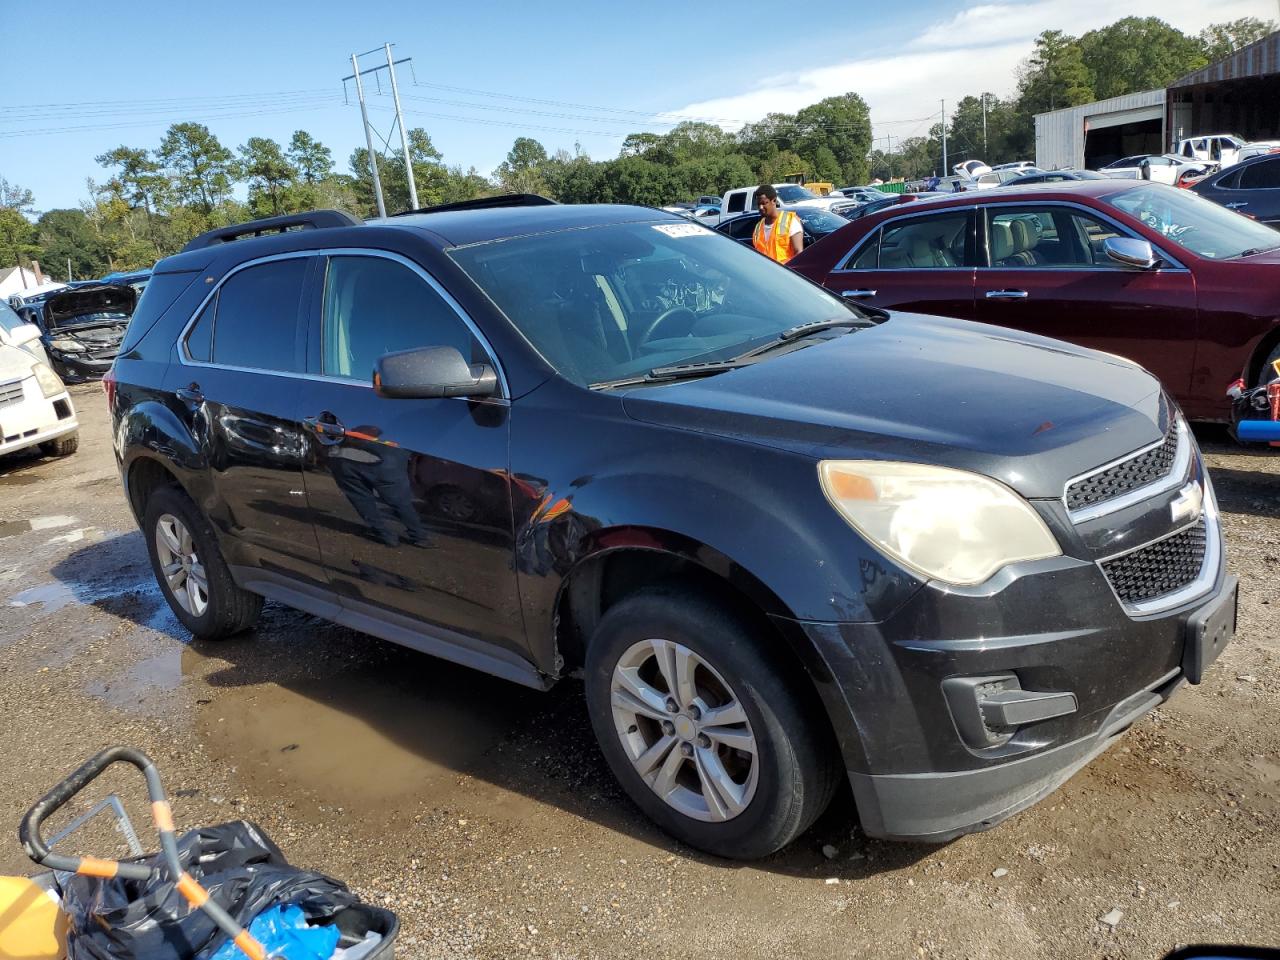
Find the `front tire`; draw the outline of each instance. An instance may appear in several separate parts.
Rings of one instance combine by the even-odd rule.
[[[722,857],[751,860],[780,850],[807,829],[828,805],[839,781],[839,768],[823,722],[812,704],[797,697],[798,679],[769,653],[760,632],[731,611],[700,596],[671,587],[648,588],[618,602],[605,614],[590,642],[586,660],[586,697],[593,727],[608,764],[629,796],[663,829],[686,844]]]
[[[143,526],[154,574],[169,605],[182,624],[199,640],[221,640],[248,629],[258,619],[263,603],[262,597],[241,589],[234,583],[209,522],[186,495],[175,487],[162,487],[154,492],[147,501]]]
[[[78,430],[41,443],[40,450],[44,455],[52,457],[64,457],[72,455],[78,450],[79,441]]]

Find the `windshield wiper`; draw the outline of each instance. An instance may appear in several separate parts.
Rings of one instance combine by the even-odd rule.
[[[1234,256],[1230,259],[1239,259],[1248,257],[1263,253],[1270,252],[1280,248],[1280,245],[1267,248],[1250,248]]]
[[[834,318],[802,324],[784,330],[775,338],[725,362],[734,362],[752,359],[798,340],[829,329],[844,327],[863,328],[875,326],[874,321],[861,317],[850,316],[841,318]]]

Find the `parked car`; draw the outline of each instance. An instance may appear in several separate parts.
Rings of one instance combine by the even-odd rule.
[[[1189,160],[1207,161],[1226,167],[1238,162],[1240,150],[1246,145],[1243,138],[1234,134],[1212,134],[1181,139],[1175,142],[1172,153]]]
[[[1201,170],[1206,168],[1205,163],[1170,154],[1163,155],[1140,155],[1124,158],[1100,168],[1099,172],[1109,177],[1125,179],[1141,179],[1174,185],[1182,174],[1190,170]]]
[[[118,351],[138,296],[132,286],[94,282],[69,286],[46,296],[38,303],[25,303],[18,315],[40,327],[44,346],[58,375],[70,383],[100,378],[110,367]]]
[[[78,423],[73,405],[64,384],[48,365],[20,347],[0,343],[0,455],[39,445],[43,454],[60,457],[74,453],[78,446]]]
[[[41,331],[36,325],[25,321],[5,302],[0,301],[0,346],[20,348],[28,352],[37,360],[48,364],[48,356],[41,341]]]
[[[871,203],[895,195],[884,192],[873,186],[851,186],[840,188],[837,192],[847,198],[861,204]]]
[[[1127,357],[1154,372],[1192,418],[1222,420],[1229,415],[1224,386],[1242,374],[1254,384],[1268,359],[1280,357],[1280,235],[1189,192],[1155,184],[1118,180],[1092,180],[958,195],[923,205],[896,206],[859,220],[794,258],[788,265],[834,291],[874,306],[938,314],[1025,330]]]
[[[1268,141],[1260,141],[1247,143],[1240,149],[1237,155],[1236,163],[1258,156],[1280,152],[1280,141],[1270,140]]]
[[[848,224],[850,220],[844,216],[815,208],[798,208],[793,211],[801,222],[805,247],[809,246],[833,232]],[[714,228],[719,232],[749,247],[753,247],[753,233],[761,217],[757,212],[739,215],[722,221]]]
[[[975,180],[983,174],[991,172],[991,167],[984,162],[976,159],[971,159],[953,165],[953,172],[957,175],[967,180]]]
[[[681,215],[708,226],[714,226],[720,221],[721,211],[719,205],[700,205],[690,210],[682,211]]]
[[[1227,208],[1272,226],[1280,227],[1280,153],[1259,155],[1237,163],[1197,182],[1190,187],[1195,193]]]
[[[1028,169],[1038,172],[1038,168],[1032,168],[994,170],[980,174],[970,182],[962,184],[962,190],[982,190],[1000,187],[1020,179]]]
[[[1011,170],[1027,171],[1037,169],[1035,162],[1024,160],[998,164],[991,167],[992,171]]]
[[[1096,171],[1067,169],[1065,170],[1043,171],[1038,170],[1032,173],[1023,173],[1007,182],[1005,186],[1024,186],[1041,183],[1056,183],[1080,180],[1101,179],[1106,179],[1105,175]]]
[[[810,208],[830,210],[850,209],[857,205],[842,195],[826,197],[822,197],[800,185],[787,183],[772,184],[777,189],[779,201],[793,209]],[[725,193],[720,204],[723,217],[757,210],[754,194],[759,185],[736,188]]]
[[[719,206],[721,202],[721,197],[712,195],[702,195],[697,198],[695,202],[695,206]]]
[[[580,669],[590,719],[607,762],[637,806],[683,842],[722,856],[753,857],[775,851],[813,823],[847,774],[867,834],[939,841],[991,825],[1044,797],[1184,681],[1198,682],[1234,629],[1235,581],[1225,573],[1216,502],[1194,438],[1154,378],[1127,361],[1034,336],[855,307],[714,232],[646,207],[579,205],[495,207],[492,200],[364,223],[331,210],[216,230],[158,264],[106,387],[124,493],[144,533],[158,582],[182,625],[209,641],[249,628],[267,598],[542,690]],[[425,506],[422,485],[440,472],[465,492],[503,481],[506,509],[461,518]]]

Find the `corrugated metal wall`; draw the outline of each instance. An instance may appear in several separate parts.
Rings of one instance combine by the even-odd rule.
[[[1143,108],[1164,105],[1166,90],[1160,89],[1124,95],[1106,100],[1036,115],[1036,165],[1044,169],[1075,168],[1083,166],[1087,121],[1091,118]]]

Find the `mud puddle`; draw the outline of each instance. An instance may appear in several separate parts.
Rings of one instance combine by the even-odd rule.
[[[489,755],[494,747],[526,725],[544,703],[539,694],[461,667],[349,633],[318,626],[311,639],[322,645],[329,639],[359,643],[369,657],[345,655],[309,659],[314,671],[270,678],[270,654],[260,662],[251,641],[238,649],[232,663],[213,670],[206,679],[212,690],[198,696],[196,729],[213,758],[236,769],[236,775],[254,796],[283,799],[309,795],[321,803],[336,803],[359,815],[390,814],[423,801],[441,802],[461,776],[486,773],[495,763]],[[207,651],[216,663],[223,649],[183,650],[183,672],[202,669],[198,661]]]
[[[0,522],[0,539],[11,537],[30,532],[61,528],[75,523],[77,518],[63,515],[53,515],[26,519],[6,520]]]

